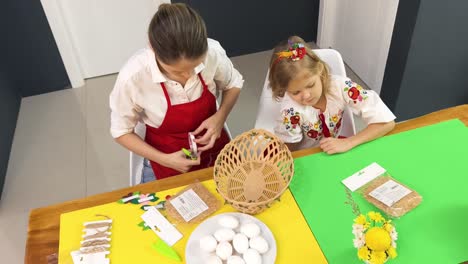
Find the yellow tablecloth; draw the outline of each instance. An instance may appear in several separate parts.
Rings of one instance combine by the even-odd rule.
[[[100,219],[96,214],[107,215],[113,219],[110,254],[111,264],[148,263],[180,263],[161,256],[150,247],[158,238],[152,230],[143,231],[138,225],[142,221],[140,217],[144,212],[139,205],[129,204],[119,204],[115,202],[72,212],[61,215],[60,228],[59,264],[73,264],[70,252],[79,249],[84,222]],[[275,237],[277,246],[277,264],[303,263],[327,263],[326,260],[291,193],[288,189],[281,197],[281,202],[274,203],[271,208],[255,216],[268,226]],[[190,235],[197,225],[180,224],[175,227],[185,236],[175,244],[174,248],[184,260],[186,243]],[[211,180],[202,183],[220,200],[224,201],[215,190],[215,183]],[[167,195],[173,195],[185,187],[180,187],[155,194],[162,199]],[[230,205],[224,205],[216,214],[235,211]]]

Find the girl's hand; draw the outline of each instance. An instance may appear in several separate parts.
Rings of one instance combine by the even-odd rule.
[[[188,159],[187,157],[182,150],[169,154],[166,154],[164,160],[165,161],[161,164],[166,167],[171,168],[182,173],[188,172],[192,167],[200,164],[200,153],[197,154],[197,159],[195,160]]]
[[[328,154],[342,153],[347,151],[353,148],[354,146],[350,139],[348,138],[342,138],[344,139],[328,137],[330,138],[325,138],[320,141],[320,147],[322,150]]]
[[[198,144],[206,145],[197,149],[200,151],[205,151],[213,147],[216,140],[219,138],[224,125],[224,120],[218,112],[204,121],[202,123],[193,133],[196,136],[205,130],[207,132],[201,137],[194,140]]]

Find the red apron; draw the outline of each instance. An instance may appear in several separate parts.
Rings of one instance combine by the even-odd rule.
[[[164,83],[160,83],[165,95],[168,107],[165,117],[160,127],[156,128],[146,125],[146,134],[145,141],[152,146],[162,152],[167,154],[179,151],[183,148],[190,149],[188,138],[188,133],[197,129],[202,122],[210,117],[217,112],[215,96],[210,92],[200,72],[198,75],[203,87],[202,95],[197,100],[182,104],[172,105],[166,88]],[[230,140],[225,130],[223,129],[220,136],[216,141],[213,148],[203,152],[201,156],[201,164],[197,166],[192,167],[190,171],[197,170],[208,167],[213,166],[217,156],[222,149]],[[151,161],[152,168],[157,179],[161,179],[180,174],[178,171],[163,166],[155,162]]]

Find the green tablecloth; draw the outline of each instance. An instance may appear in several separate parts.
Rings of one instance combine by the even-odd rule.
[[[334,264],[363,263],[357,259],[357,251],[353,246],[352,226],[354,217],[351,207],[345,203],[346,195],[342,180],[375,161],[386,169],[391,176],[418,192],[423,198],[422,203],[415,209],[394,222],[399,235],[397,242],[398,257],[388,263],[403,263],[407,264],[420,263],[458,263],[468,260],[468,129],[460,120],[452,120],[441,123],[385,137],[360,146],[344,154],[332,155],[321,153],[296,159],[295,164],[296,172],[290,186],[292,192],[329,263]],[[363,213],[378,209],[367,202],[357,193],[352,194]]]

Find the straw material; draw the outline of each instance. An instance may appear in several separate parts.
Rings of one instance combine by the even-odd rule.
[[[208,209],[204,211],[192,219],[187,222],[189,223],[198,223],[202,221],[215,212],[220,209],[221,203],[204,185],[198,182],[189,185],[178,193],[167,200],[165,205],[167,214],[174,222],[179,223],[185,223],[186,221],[184,219],[170,201],[176,198],[184,193],[189,190],[192,189],[208,207]]]
[[[254,129],[240,135],[224,147],[218,156],[214,168],[214,179],[217,186],[217,190],[224,199],[236,209],[241,212],[251,214],[257,214],[263,211],[271,205],[274,201],[279,199],[288,186],[294,173],[294,163],[291,153],[285,144],[280,141],[277,137],[267,131],[259,129]]]
[[[364,191],[364,198],[371,203],[388,215],[392,217],[400,217],[402,216],[416,207],[422,202],[422,196],[418,193],[412,189],[389,176],[381,176],[370,182],[366,187]],[[392,180],[405,187],[412,191],[410,193],[394,204],[390,207],[378,200],[371,196],[370,193],[380,186],[390,180]]]

